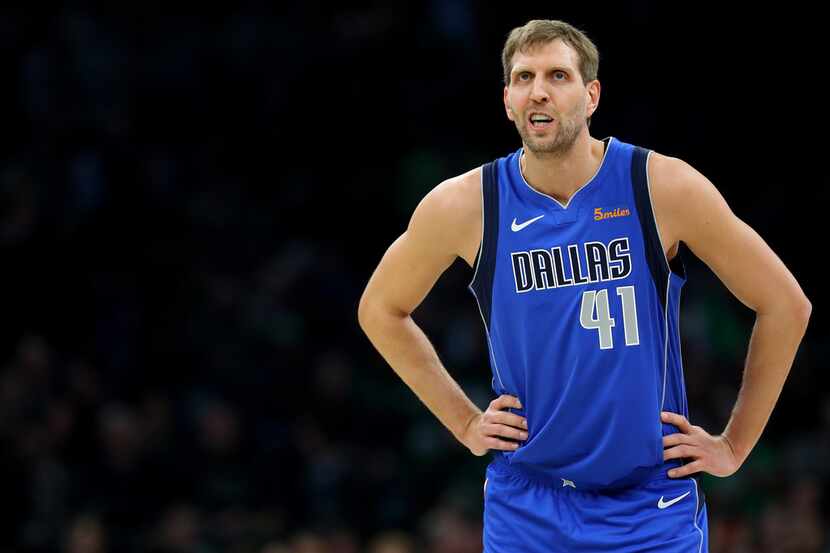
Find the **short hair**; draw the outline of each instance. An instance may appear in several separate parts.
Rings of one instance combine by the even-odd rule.
[[[511,31],[505,43],[502,54],[505,86],[509,85],[512,68],[512,58],[517,51],[525,52],[529,49],[552,42],[557,39],[561,39],[577,52],[579,59],[579,70],[584,84],[597,79],[599,60],[599,53],[594,43],[580,30],[565,22],[557,20],[531,20],[523,26],[515,28]]]

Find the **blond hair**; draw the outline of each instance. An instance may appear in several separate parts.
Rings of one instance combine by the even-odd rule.
[[[512,58],[517,51],[524,52],[537,46],[547,44],[559,38],[577,52],[579,59],[579,70],[584,84],[597,79],[599,60],[599,53],[593,42],[581,31],[566,22],[555,20],[531,20],[523,26],[515,28],[510,32],[503,49],[502,58],[505,86],[509,85],[512,68]]]

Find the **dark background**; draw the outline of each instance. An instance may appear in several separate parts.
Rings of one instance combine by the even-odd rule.
[[[686,160],[711,179],[737,215],[757,231],[790,269],[813,304],[813,316],[780,400],[762,439],[740,471],[729,479],[703,478],[710,513],[710,551],[829,551],[830,433],[824,274],[826,227],[826,33],[817,14],[792,3],[750,8],[728,17],[717,4],[667,8],[657,1],[537,7],[436,0],[429,2],[279,3],[249,2],[186,16],[159,15],[151,9],[71,2],[54,14],[4,13],[0,18],[2,131],[0,135],[0,321],[0,488],[5,514],[0,520],[0,551],[139,551],[305,553],[480,552],[483,471],[489,457],[474,457],[454,439],[386,365],[357,326],[356,307],[365,283],[388,245],[402,232],[418,200],[440,181],[519,148],[518,134],[503,114],[500,52],[509,30],[533,18],[563,19],[585,31],[599,48],[602,97],[590,130],[595,138],[611,136]],[[692,421],[717,434],[723,429],[736,396],[754,316],[686,249],[688,276],[680,309],[684,363]],[[473,272],[459,259],[415,314],[454,377],[482,409],[493,399],[482,322],[467,286]]]

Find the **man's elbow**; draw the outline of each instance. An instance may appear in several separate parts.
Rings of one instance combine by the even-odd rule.
[[[391,322],[404,319],[408,313],[390,304],[382,298],[364,292],[359,302],[357,313],[359,326],[368,336],[374,327],[375,329],[378,325],[385,326]]]
[[[365,333],[370,322],[372,307],[371,306],[372,304],[365,290],[359,301],[357,313],[359,326]]]
[[[802,331],[806,331],[812,311],[812,304],[806,296],[802,293],[797,299],[791,300],[786,311],[786,314],[782,312],[780,316],[785,316],[795,325],[800,327]]]
[[[811,315],[812,309],[812,304],[805,295],[798,305],[797,312],[800,319],[803,320],[805,327],[809,321]]]
[[[365,290],[359,302],[357,313],[359,326],[367,335],[369,330],[379,318],[383,311],[380,303],[376,297],[374,297]]]
[[[786,320],[788,325],[794,327],[800,327],[802,331],[806,330],[812,311],[812,304],[802,292],[796,296],[788,298],[779,297],[777,302],[756,310],[757,314],[773,318],[782,321]]]

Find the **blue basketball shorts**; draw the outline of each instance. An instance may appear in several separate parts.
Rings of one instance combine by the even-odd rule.
[[[696,477],[669,478],[666,471],[675,465],[660,466],[640,484],[617,489],[579,490],[567,481],[546,481],[522,472],[498,457],[487,466],[484,487],[484,514],[483,535],[484,553],[647,553],[708,553],[708,531],[705,498]]]

